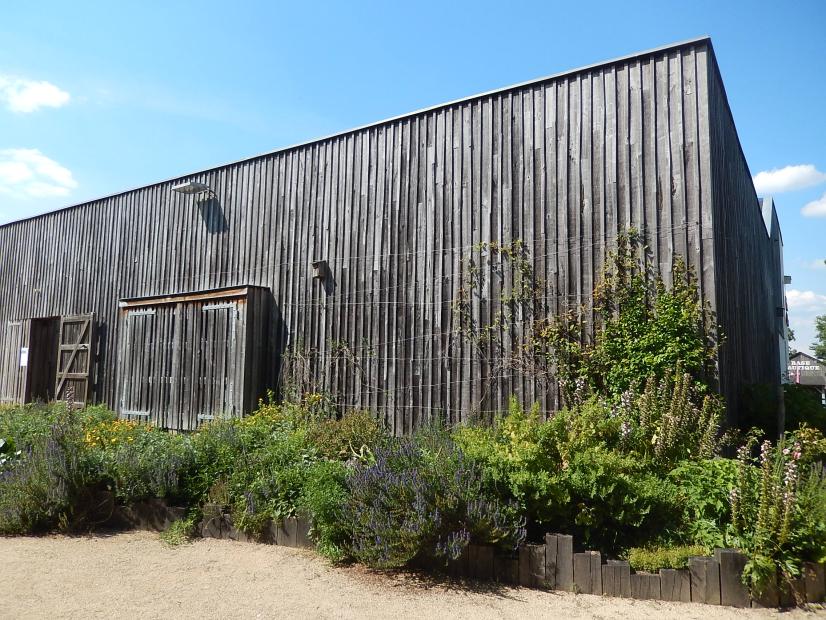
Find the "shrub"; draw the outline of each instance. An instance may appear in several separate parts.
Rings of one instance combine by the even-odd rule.
[[[225,479],[231,474],[238,459],[248,450],[256,450],[256,444],[246,446],[250,439],[243,435],[236,420],[221,420],[205,425],[191,437],[194,460],[192,472],[185,482],[186,494],[193,502],[203,501],[212,486],[221,479]]]
[[[587,546],[615,554],[632,545],[639,545],[667,534],[670,526],[680,517],[677,488],[668,481],[646,471],[643,463],[633,456],[620,454],[602,447],[593,447],[575,454],[567,467],[559,476],[559,484],[568,500],[557,507],[556,515],[546,524],[558,532],[568,529]]]
[[[768,440],[761,443],[758,457],[752,457],[751,450],[755,443],[754,438],[739,449],[737,480],[731,494],[732,505],[730,531],[734,543],[745,550],[750,557],[744,572],[744,579],[760,592],[777,576],[788,582],[800,575],[802,561],[822,561],[826,547],[826,482],[823,477],[822,465],[811,463],[811,455],[808,451],[819,443],[810,433],[790,433],[774,447]]]
[[[94,448],[111,448],[119,444],[130,443],[137,437],[143,433],[151,432],[152,428],[151,426],[127,420],[116,419],[103,421],[87,426],[84,439],[87,446]]]
[[[515,548],[525,535],[524,524],[515,505],[503,503],[483,489],[480,469],[463,454],[444,433],[434,432],[397,440],[376,450],[374,464],[357,466],[348,479],[349,496],[344,507],[344,517],[351,534],[350,555],[369,566],[383,568],[402,566],[416,558],[457,558],[470,541]]]
[[[312,523],[310,535],[315,540],[317,551],[334,562],[339,562],[347,559],[351,538],[345,522],[344,511],[348,496],[348,489],[346,480],[348,469],[343,463],[336,461],[318,461],[310,466],[307,472],[300,504],[302,510],[306,510],[311,515]]]
[[[679,364],[696,378],[707,379],[714,376],[717,336],[714,330],[716,322],[710,308],[700,297],[696,275],[680,256],[675,257],[670,287],[645,258],[638,259],[648,251],[633,232],[627,237],[619,240],[617,252],[608,260],[603,281],[594,291],[595,307],[603,321],[603,329],[598,335],[586,366],[590,383],[609,393],[619,394],[649,376],[665,377]]]
[[[83,447],[82,432],[77,423],[64,415],[50,427],[46,435],[36,433],[25,438],[32,443],[15,465],[0,475],[0,534],[19,534],[46,530],[56,527],[71,529],[82,526],[85,519],[95,518],[90,512],[94,507],[89,490],[99,484],[99,476],[92,468]]]
[[[22,450],[15,450],[15,446],[12,440],[3,438],[0,437],[0,476],[5,471],[12,468],[20,458],[22,454]]]
[[[592,398],[576,408],[560,412],[548,421],[541,420],[536,409],[526,413],[512,400],[510,413],[491,429],[464,427],[456,431],[456,440],[469,456],[482,464],[488,489],[517,502],[533,528],[540,532],[549,530],[572,533],[585,543],[607,552],[616,552],[633,544],[644,542],[664,533],[667,526],[680,512],[677,502],[677,490],[672,484],[648,471],[646,461],[635,454],[622,452],[622,418],[605,402]]]
[[[101,467],[112,484],[116,497],[125,504],[151,497],[187,500],[187,493],[184,482],[193,470],[195,460],[191,442],[187,437],[125,422],[114,422],[106,425],[102,431],[99,424],[85,434],[88,443],[91,431],[93,442],[103,440]]]
[[[649,377],[642,392],[638,394],[633,390],[626,392],[621,400],[620,409],[625,425],[623,429],[626,444],[642,456],[652,460],[654,465],[666,471],[675,465],[678,461],[688,459],[709,459],[716,453],[723,409],[720,399],[710,395],[700,396],[698,387],[689,374],[682,372],[679,363],[675,370],[658,381],[653,375]]]
[[[480,464],[487,490],[515,501],[532,522],[547,522],[556,512],[558,505],[568,500],[558,483],[558,475],[562,468],[564,459],[561,453],[565,448],[559,440],[567,427],[567,413],[561,413],[549,423],[540,418],[537,406],[528,411],[523,410],[516,399],[512,398],[508,415],[500,419],[491,428],[477,425],[459,427],[453,434],[456,443],[467,457]]]
[[[641,548],[631,548],[627,556],[632,569],[638,571],[657,572],[660,568],[673,569],[688,568],[688,558],[695,556],[704,556],[710,554],[710,548],[697,545],[693,546],[664,546]]]
[[[706,381],[714,376],[717,338],[714,316],[709,305],[700,298],[696,275],[681,257],[676,257],[668,285],[648,257],[648,250],[637,232],[632,230],[618,238],[616,250],[606,258],[603,279],[594,289],[594,310],[598,318],[593,340],[587,341],[588,328],[579,309],[569,309],[534,321],[524,348],[527,357],[525,369],[542,369],[541,376],[552,375],[559,383],[566,402],[573,405],[578,382],[582,381],[603,396],[615,398],[653,375],[657,380],[667,376],[679,364],[696,379]]]
[[[679,529],[678,538],[686,543],[702,545],[709,548],[725,546],[725,528],[730,519],[731,509],[730,496],[737,479],[737,462],[730,459],[717,458],[698,461],[682,461],[668,475],[669,480],[679,489],[680,501],[683,507],[682,523],[678,525]]]
[[[105,405],[89,405],[79,410],[71,409],[73,415],[77,417],[82,427],[86,429],[92,426],[105,422],[111,422],[117,420],[117,414],[111,410]],[[65,403],[55,403],[50,406],[58,408],[66,407]]]
[[[321,456],[330,459],[346,460],[353,457],[358,458],[363,458],[386,438],[386,434],[376,419],[367,410],[346,412],[340,419],[325,419],[311,425],[308,430],[308,441],[315,446]]]
[[[309,466],[317,460],[316,451],[306,443],[306,432],[303,428],[292,431],[283,429],[273,434],[269,442],[260,449],[240,455],[228,477],[229,492],[232,502],[234,519],[237,527],[253,535],[259,535],[264,525],[271,519],[278,519],[296,515]]]
[[[795,384],[785,384],[784,388],[786,424],[786,430],[793,431],[805,426],[813,427],[822,433],[826,433],[826,406],[822,405],[821,397],[816,390],[809,387]]]
[[[238,467],[244,467],[258,458],[254,455],[278,439],[298,430],[305,432],[308,422],[315,419],[315,414],[298,404],[288,403],[281,405],[261,402],[259,409],[253,415],[240,419],[218,420],[203,426],[191,438],[195,459],[193,471],[186,483],[188,496],[194,501],[202,501],[213,484],[220,479],[228,479]]]
[[[72,424],[84,431],[98,425],[113,421],[117,418],[114,413],[103,406],[90,406],[80,410],[67,407],[65,403],[60,402],[49,404],[36,403],[23,405],[6,406],[0,409],[0,437],[15,445],[18,450],[27,451],[41,438],[46,437],[52,432],[52,427],[57,423]]]
[[[29,405],[5,407],[0,414],[0,436],[8,440],[21,450],[25,451],[30,449],[38,439],[49,435],[52,425],[57,421],[59,413],[65,414],[66,410],[63,405],[53,405],[31,404]]]

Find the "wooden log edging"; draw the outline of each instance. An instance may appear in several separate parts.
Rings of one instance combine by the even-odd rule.
[[[803,576],[806,602],[811,603],[821,602],[826,600],[826,565],[807,562],[803,563]]]
[[[162,532],[168,529],[172,523],[185,517],[188,510],[184,507],[170,506],[165,500],[158,498],[151,498],[124,506],[116,505],[106,525],[117,527],[115,528],[145,530]]]
[[[661,600],[677,602],[691,602],[691,590],[690,573],[688,569],[660,569],[659,573],[661,581]]]
[[[235,527],[231,514],[220,511],[216,512],[212,506],[204,510],[204,517],[197,530],[201,537],[233,540],[243,542],[258,542],[296,548],[313,548],[314,544],[309,535],[310,527],[310,520],[305,517],[288,517],[278,521],[270,521],[265,527],[260,537],[256,538]]]
[[[450,577],[493,581],[507,585],[626,598],[700,603],[738,607],[786,607],[804,603],[820,603],[826,601],[826,564],[805,562],[801,576],[790,586],[777,584],[761,593],[750,592],[741,579],[747,557],[736,550],[716,549],[713,556],[689,557],[688,569],[660,569],[659,573],[633,572],[628,561],[608,559],[604,563],[599,551],[574,552],[573,536],[560,534],[546,534],[544,544],[524,544],[513,554],[488,545],[469,544],[458,559],[449,561],[447,566]],[[165,530],[176,520],[184,518],[187,509],[168,505],[164,500],[155,498],[116,508],[112,521],[136,529]],[[310,535],[310,519],[299,515],[269,523],[258,542],[298,548],[314,548]],[[201,536],[248,542],[255,540],[235,527],[231,516],[220,507],[205,505],[198,531]]]
[[[627,561],[613,560],[608,560],[606,564],[601,567],[602,573],[603,595],[612,597],[631,598],[632,594],[631,587],[631,570],[630,565]]]
[[[742,572],[748,558],[737,550],[716,549],[713,556],[691,557],[686,569],[660,569],[658,573],[633,572],[628,561],[607,559],[604,564],[600,553],[596,551],[573,552],[573,539],[570,535],[546,534],[544,544],[522,544],[515,555],[505,553],[493,547],[470,544],[459,560],[449,562],[451,576],[495,581],[504,584],[516,584],[526,587],[646,600],[661,600],[675,602],[690,602],[737,607],[789,606],[801,601],[822,603],[826,594],[826,565],[805,563],[803,573],[791,588],[777,588],[760,596],[751,592],[742,582]]]
[[[720,589],[721,605],[737,607],[749,607],[751,598],[748,587],[742,581],[742,573],[748,559],[745,555],[734,550],[722,549],[715,549],[714,557],[720,567]]]
[[[721,605],[720,588],[720,567],[718,562],[712,557],[690,557],[688,563],[690,578],[691,598],[692,602],[697,602],[706,604],[717,605]]]

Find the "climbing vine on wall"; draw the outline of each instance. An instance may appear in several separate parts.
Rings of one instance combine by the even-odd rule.
[[[556,296],[536,274],[532,257],[521,239],[503,245],[495,242],[478,244],[463,262],[463,280],[454,304],[454,316],[463,337],[489,369],[490,383],[508,369],[524,373],[546,389],[556,384],[564,401],[570,403],[589,390],[616,397],[650,377],[662,378],[678,365],[706,385],[714,381],[718,334],[715,318],[708,303],[700,298],[697,277],[681,256],[676,256],[669,283],[651,262],[648,249],[635,229],[619,237],[615,249],[609,252],[593,294],[592,307],[563,304],[552,314],[548,300]]]

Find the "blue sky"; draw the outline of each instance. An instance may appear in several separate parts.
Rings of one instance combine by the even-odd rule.
[[[784,233],[786,272],[794,278],[787,295],[798,349],[806,350],[813,339],[813,316],[826,313],[826,82],[826,1],[674,2],[436,2],[432,3],[214,2],[69,2],[45,1],[5,3],[0,28],[0,223],[270,150],[453,99],[688,38],[711,34],[747,160],[760,190],[775,196]]]

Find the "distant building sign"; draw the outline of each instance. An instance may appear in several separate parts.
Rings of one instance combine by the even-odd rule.
[[[20,350],[20,367],[28,367],[29,348],[27,347],[22,347]]]
[[[799,361],[796,360],[789,363],[791,367],[801,371],[808,371],[823,372],[823,367],[818,364],[813,364],[803,360]]]
[[[789,364],[789,379],[791,382],[806,385],[822,386],[826,385],[826,364],[821,363],[816,359],[804,353],[797,353],[791,357]]]

